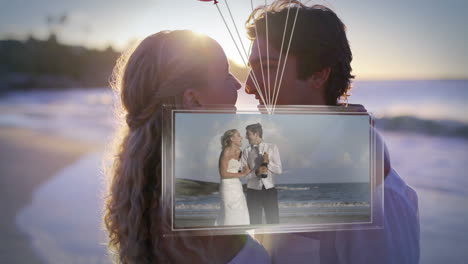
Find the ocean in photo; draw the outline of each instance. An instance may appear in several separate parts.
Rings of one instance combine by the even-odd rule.
[[[319,183],[315,184],[277,184],[279,213],[280,217],[280,224],[311,224],[324,223],[329,219],[333,219],[333,223],[341,223],[357,216],[364,218],[370,221],[370,205],[369,201],[370,193],[368,183]],[[220,199],[219,192],[212,192],[214,193],[187,196],[185,195],[176,196],[175,203],[175,220],[174,222],[176,227],[194,227],[205,226],[208,221],[213,223],[217,216],[220,208]]]

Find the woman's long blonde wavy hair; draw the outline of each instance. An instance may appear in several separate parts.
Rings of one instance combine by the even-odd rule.
[[[238,131],[237,129],[232,129],[225,131],[225,132],[221,137],[221,145],[223,152],[224,150],[224,149],[230,146],[232,142],[231,137],[235,135]]]
[[[121,100],[117,100],[116,111],[119,122],[119,128],[109,153],[108,166],[104,168],[107,179],[108,189],[105,196],[104,223],[109,235],[109,249],[117,263],[166,263],[171,262],[167,254],[167,247],[183,247],[184,252],[192,250],[201,251],[186,243],[176,245],[164,242],[162,238],[163,228],[167,226],[161,202],[161,143],[162,121],[161,108],[162,104],[181,104],[183,91],[188,87],[195,88],[206,85],[206,67],[213,58],[210,49],[215,41],[205,36],[201,36],[190,31],[180,30],[159,32],[146,38],[134,49],[123,54],[115,67],[111,84],[113,91]]]

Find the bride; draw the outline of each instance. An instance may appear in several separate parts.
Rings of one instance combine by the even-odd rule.
[[[236,129],[232,129],[225,132],[221,139],[222,149],[219,160],[219,171],[221,178],[220,188],[221,204],[221,209],[218,218],[215,223],[215,225],[249,225],[250,223],[248,210],[245,196],[243,191],[242,184],[239,178],[245,176],[251,172],[247,165],[241,172],[241,164],[240,160],[241,154],[242,138]]]
[[[208,230],[202,235],[187,236],[183,234],[166,236],[172,229],[170,203],[161,203],[162,165],[161,149],[163,145],[162,104],[180,105],[182,109],[196,109],[215,104],[234,105],[241,85],[229,72],[228,61],[220,45],[212,38],[185,30],[161,31],[147,37],[130,53],[124,53],[115,68],[113,87],[119,96],[116,114],[119,122],[122,126],[116,136],[115,144],[110,148],[116,152],[109,153],[109,168],[105,168],[109,178],[109,188],[106,194],[104,222],[108,232],[110,253],[115,253],[115,261],[122,264],[173,263],[270,263],[268,254],[264,248],[248,234],[215,236]]]

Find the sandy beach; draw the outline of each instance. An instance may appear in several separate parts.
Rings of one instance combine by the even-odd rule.
[[[20,210],[31,202],[33,192],[37,187],[51,179],[57,172],[71,164],[85,154],[97,149],[99,146],[84,142],[73,141],[59,136],[31,130],[30,129],[0,126],[0,148],[1,152],[0,165],[1,170],[0,185],[0,207],[2,214],[0,221],[0,258],[3,263],[43,263],[32,248],[28,237],[19,230],[15,223],[15,216]]]

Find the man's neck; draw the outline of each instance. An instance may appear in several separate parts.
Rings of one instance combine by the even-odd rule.
[[[309,91],[306,96],[301,96],[300,98],[300,102],[297,102],[297,104],[306,105],[319,106],[323,106],[327,105],[326,94],[326,89],[323,85],[323,87],[314,87],[308,86],[305,88]]]
[[[262,139],[260,139],[258,140],[251,145],[259,145],[262,141]]]

